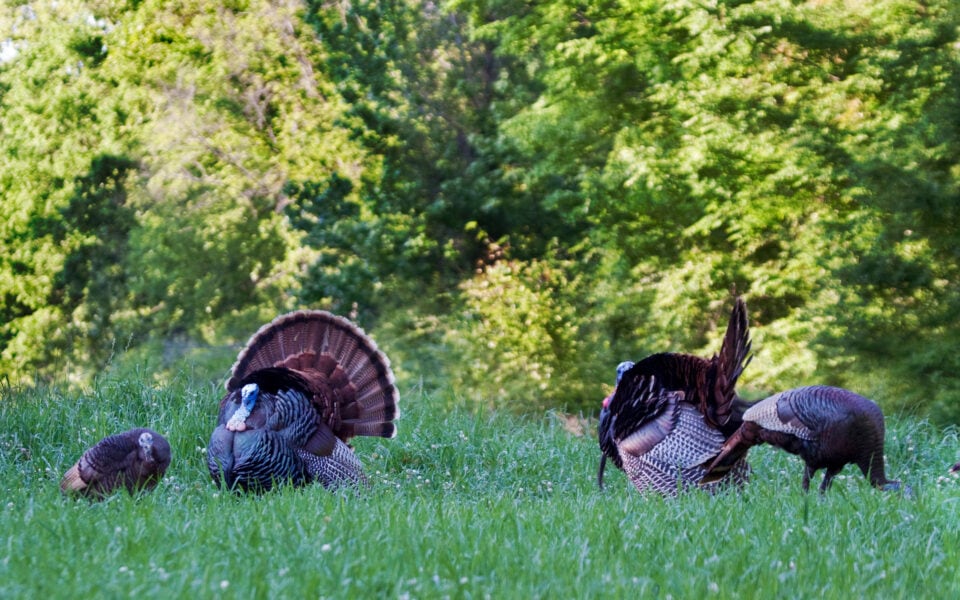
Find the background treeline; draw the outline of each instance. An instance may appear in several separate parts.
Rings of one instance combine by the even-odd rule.
[[[83,381],[94,371],[148,362],[160,375],[184,358],[220,377],[240,342],[277,312],[300,307],[326,308],[355,318],[385,347],[406,384],[451,385],[458,400],[495,407],[595,409],[618,361],[660,350],[715,352],[736,290],[749,300],[756,357],[744,376],[745,389],[756,394],[817,381],[854,387],[892,409],[929,414],[941,422],[960,422],[960,5],[955,0],[797,1],[491,1],[27,0],[2,3],[0,20],[0,374],[14,385],[44,379]]]

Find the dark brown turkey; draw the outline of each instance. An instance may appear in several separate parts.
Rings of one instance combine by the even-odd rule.
[[[753,405],[743,414],[743,423],[711,463],[705,482],[712,481],[728,462],[742,460],[749,448],[757,444],[768,443],[800,456],[806,462],[801,486],[808,491],[811,478],[817,470],[827,469],[819,491],[825,492],[830,486],[834,477],[848,464],[856,464],[874,486],[883,489],[900,489],[900,483],[886,479],[884,463],[884,419],[880,408],[872,401],[848,390],[826,386],[810,386],[793,389],[776,394]]]
[[[136,428],[104,438],[94,446],[84,452],[80,459],[64,475],[59,486],[64,493],[74,493],[94,499],[101,499],[122,487],[132,494],[142,490],[154,488],[163,476],[171,461],[171,451],[167,440],[157,432],[144,428]]]
[[[600,416],[598,435],[602,453],[597,483],[602,487],[606,459],[610,458],[641,492],[653,491],[665,496],[674,496],[683,489],[699,486],[709,461],[722,447],[726,439],[739,429],[743,413],[749,405],[735,394],[735,384],[749,361],[750,341],[746,305],[742,298],[737,298],[719,354],[709,359],[678,353],[660,353],[649,356],[636,363],[627,361],[618,365],[616,390],[604,400]],[[712,492],[723,483],[743,484],[749,476],[749,467],[745,460],[731,462],[718,481],[702,486]]]
[[[265,491],[282,482],[302,485],[316,481],[329,488],[366,481],[360,463],[348,443],[353,436],[394,437],[396,430],[393,421],[398,415],[398,394],[388,359],[362,330],[346,319],[324,311],[297,311],[279,317],[256,332],[239,355],[226,386],[227,393],[220,403],[218,422],[208,445],[208,468],[216,484],[239,490]]]

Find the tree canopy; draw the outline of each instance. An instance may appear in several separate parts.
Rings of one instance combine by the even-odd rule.
[[[398,0],[339,3],[300,1],[26,0],[0,6],[0,373],[12,382],[61,377],[79,381],[125,351],[177,337],[217,345],[243,338],[278,311],[307,305],[348,314],[379,335],[407,377],[450,382],[465,400],[493,407],[594,409],[620,360],[663,350],[716,352],[734,291],[748,299],[756,356],[742,383],[759,394],[807,383],[843,384],[879,398],[888,408],[929,413],[942,422],[960,422],[960,49],[960,7],[948,0],[692,2]]]

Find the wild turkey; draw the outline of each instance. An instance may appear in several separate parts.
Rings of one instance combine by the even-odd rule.
[[[693,355],[676,353],[657,353],[635,363],[627,361],[618,365],[616,390],[603,401],[598,433],[602,453],[597,482],[601,488],[606,459],[610,458],[629,478],[640,491],[652,490],[666,496],[674,496],[682,489],[698,485],[706,470],[706,463],[723,445],[727,437],[737,430],[747,406],[735,393],[735,383],[751,359],[746,305],[742,298],[737,298],[719,354],[708,360]],[[740,485],[749,477],[749,465],[743,460],[731,463],[723,480]],[[714,483],[705,487],[712,492],[720,484]]]
[[[60,485],[62,493],[74,493],[94,499],[101,499],[123,486],[130,494],[143,490],[154,488],[163,476],[171,461],[171,452],[169,444],[165,438],[156,432],[145,428],[136,428],[104,438],[94,446],[84,452],[80,459],[63,476]]]
[[[818,469],[827,469],[820,489],[821,493],[829,489],[833,479],[846,464],[855,463],[874,486],[883,489],[900,489],[900,483],[886,479],[884,464],[884,419],[880,408],[872,401],[848,390],[826,386],[810,386],[793,389],[776,394],[751,406],[744,414],[742,426],[727,442],[712,462],[704,482],[708,482],[715,478],[715,468],[720,470],[731,461],[741,460],[751,446],[763,443],[768,443],[800,456],[805,463],[802,485],[805,491],[809,489],[810,479]]]
[[[282,315],[256,332],[239,355],[226,386],[227,394],[221,401],[217,426],[208,444],[208,468],[215,483],[232,489],[266,491],[282,481],[300,485],[316,481],[329,488],[366,481],[360,463],[348,443],[353,436],[394,437],[396,430],[393,421],[398,415],[398,394],[388,359],[365,333],[348,320],[324,311],[299,311]]]

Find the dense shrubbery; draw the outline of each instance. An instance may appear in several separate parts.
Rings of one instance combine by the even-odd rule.
[[[457,367],[450,370],[451,384],[462,392],[467,400],[477,405],[498,408],[544,409],[582,396],[583,387],[596,389],[596,382],[585,379],[581,367],[592,362],[583,360],[585,345],[578,337],[575,310],[568,297],[570,284],[562,270],[539,261],[528,262],[500,261],[461,285],[464,307],[457,315],[445,339],[455,354]]]

